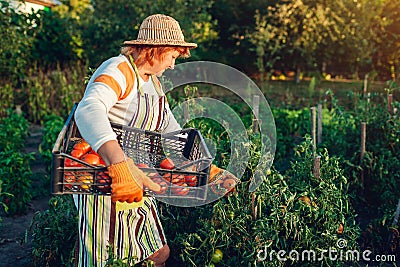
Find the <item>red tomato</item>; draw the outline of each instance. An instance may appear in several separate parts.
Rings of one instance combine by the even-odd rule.
[[[171,179],[172,178],[171,182],[174,184],[184,183],[185,181],[185,177],[184,175],[172,174],[172,175]]]
[[[185,183],[181,182],[182,183],[175,184],[179,187],[175,187],[171,188],[172,193],[176,195],[187,195],[189,193],[190,189],[186,187],[189,186]]]
[[[81,150],[73,149],[70,154],[72,156],[76,158],[81,159],[81,158],[85,153],[84,154],[83,150]]]
[[[171,159],[167,158],[166,158],[160,162],[160,168],[164,169],[168,169],[171,170],[175,168],[175,164],[174,163]]]
[[[166,173],[163,175],[163,179],[164,179],[169,182],[171,182],[172,179],[171,178],[172,174],[168,173]]]
[[[90,150],[89,154],[93,154],[99,156],[100,158],[100,156],[96,151],[92,150]]]
[[[91,149],[90,145],[84,140],[83,141],[74,145],[73,148],[75,150],[81,150],[83,153],[84,154],[88,153]]]
[[[80,164],[76,161],[69,158],[65,158],[65,159],[64,163],[66,167],[79,167],[83,165]]]
[[[159,184],[164,181],[163,180],[163,179],[159,177],[156,176],[151,178],[153,182],[157,183],[158,184]]]
[[[167,183],[164,181],[162,181],[159,183],[160,187],[160,191],[154,193],[161,194],[165,194],[165,193],[167,189]]]
[[[225,179],[223,183],[223,187],[228,190],[232,189],[235,185],[236,184],[235,180],[231,178],[226,178],[228,179]]]
[[[146,164],[143,163],[139,163],[135,165],[139,168],[148,168],[150,167]]]
[[[91,185],[92,183],[93,185],[93,179],[92,175],[88,174],[87,175],[83,175],[79,177],[78,182],[82,184],[80,186],[83,190],[88,191],[90,189]]]
[[[100,163],[101,161],[99,156],[94,154],[87,154],[82,157],[83,162],[84,161],[92,165],[100,165]]]
[[[69,190],[71,190],[73,187],[72,183],[75,183],[76,181],[76,179],[74,175],[70,172],[66,172],[64,175],[64,187]]]
[[[110,193],[111,191],[111,177],[107,176],[109,175],[105,173],[107,172],[99,172],[97,176],[97,180],[98,186],[97,184],[98,189],[102,191],[104,193]]]
[[[89,154],[93,154],[99,157],[100,159],[100,164],[98,165],[106,166],[106,163],[105,162],[97,152],[93,150],[92,149],[89,153]]]
[[[338,234],[342,234],[344,230],[344,225],[341,223],[340,222],[337,232]]]
[[[188,186],[191,187],[195,187],[197,185],[198,181],[198,180],[197,176],[191,175],[186,175],[185,177],[185,181]]]

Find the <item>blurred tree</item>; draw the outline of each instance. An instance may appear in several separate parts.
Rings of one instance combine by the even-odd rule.
[[[119,53],[119,49],[124,40],[136,39],[140,24],[144,18],[151,14],[160,13],[172,16],[179,21],[181,27],[187,40],[198,43],[199,48],[192,51],[193,59],[199,58],[199,54],[206,53],[208,43],[217,38],[217,34],[214,28],[216,23],[211,17],[208,12],[214,2],[206,0],[183,0],[171,2],[159,0],[151,1],[151,2],[142,0],[138,1],[106,0],[98,0],[93,2],[93,12],[87,12],[81,17],[85,22],[82,31],[82,35],[83,45],[91,66],[95,67],[104,60],[109,57]]]
[[[341,35],[337,42],[330,45],[330,49],[334,49],[335,45],[341,49],[332,50],[337,53],[331,57],[335,56],[342,59],[344,70],[353,74],[353,78],[360,78],[361,72],[370,72],[374,69],[372,59],[378,51],[378,44],[382,42],[383,29],[388,25],[388,21],[382,17],[383,8],[384,8],[386,0],[380,1],[370,1],[366,0],[350,1],[350,0],[345,3],[344,15],[341,16],[345,22],[344,26],[341,31]]]
[[[291,70],[295,70],[298,76],[301,70],[315,68],[318,63],[325,59],[316,57],[316,53],[319,47],[325,47],[339,38],[340,32],[344,22],[339,15],[344,10],[340,6],[332,7],[333,4],[329,7],[323,5],[323,1],[308,1],[296,0],[294,1],[288,1],[269,7],[266,15],[261,16],[256,12],[256,25],[253,32],[249,32],[248,36],[251,41],[256,47],[258,62],[263,62],[264,66],[257,66],[260,69],[267,67],[267,70],[281,66],[282,69]],[[323,55],[329,58],[329,53]]]
[[[72,49],[75,55],[80,59],[85,61],[84,54],[84,50],[82,38],[82,31],[84,28],[84,23],[87,23],[81,18],[88,16],[93,13],[93,8],[91,0],[61,0],[62,4],[53,8],[52,10],[60,15],[60,17],[64,19],[65,23],[65,29],[71,37],[71,41]]]
[[[32,59],[29,53],[25,53],[32,47],[33,38],[27,34],[31,26],[28,19],[28,15],[18,13],[11,8],[8,1],[4,1],[0,0],[0,37],[1,41],[0,50],[0,76],[2,77],[0,81],[0,86],[11,84],[18,87],[19,82],[25,78],[27,68]]]
[[[253,45],[247,37],[246,33],[254,30],[255,24],[255,18],[254,16],[257,9],[262,16],[267,10],[268,6],[272,6],[280,1],[277,0],[269,1],[247,0],[220,0],[215,2],[210,12],[212,16],[218,23],[216,29],[220,37],[211,44],[212,48],[207,59],[216,60],[220,62],[226,63],[246,72],[251,73],[257,72],[254,64],[256,57],[255,49],[252,49]]]
[[[377,70],[389,70],[390,74],[390,78],[393,80],[400,80],[400,10],[399,8],[400,4],[400,0],[395,0],[391,1],[386,1],[382,11],[381,20],[385,23],[381,29],[377,29],[381,34],[380,43],[378,43],[378,50],[374,57],[374,66],[376,66]]]
[[[334,1],[318,0],[297,0],[293,1],[283,1],[268,8],[266,14],[255,12],[255,27],[248,31],[248,37],[256,52],[258,69],[262,72],[274,68],[279,68],[289,70],[296,70],[297,74],[302,70],[313,70],[321,72],[331,71],[343,74],[351,73],[353,78],[360,78],[360,71],[367,73],[375,73],[378,66],[386,67],[384,72],[388,73],[398,68],[399,60],[399,35],[398,31],[400,23],[398,6],[400,5],[400,0],[391,1],[347,0]],[[392,73],[392,77],[396,75]]]
[[[69,25],[71,25],[71,19],[61,17],[58,13],[51,11],[39,11],[30,15],[30,18],[34,23],[30,33],[34,39],[31,51],[34,61],[38,63],[38,66],[43,69],[54,69],[58,66],[64,66],[69,64],[69,63],[78,59],[77,55],[74,51],[75,44],[72,37],[71,33],[68,29]]]

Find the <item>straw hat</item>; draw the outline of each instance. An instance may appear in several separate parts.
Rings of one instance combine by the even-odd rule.
[[[137,39],[133,40],[126,41],[122,44],[127,45],[164,45],[179,46],[193,48],[197,47],[197,43],[188,43],[184,41],[184,37],[181,29],[178,22],[172,17],[160,14],[156,14],[148,17],[144,19],[140,27]]]

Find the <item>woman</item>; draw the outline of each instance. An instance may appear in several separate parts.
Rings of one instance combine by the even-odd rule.
[[[131,159],[127,158],[118,143],[110,124],[112,122],[153,131],[168,132],[181,129],[169,108],[158,78],[167,68],[173,69],[176,58],[190,56],[189,50],[196,47],[196,43],[186,43],[178,22],[171,17],[158,14],[148,17],[142,22],[137,39],[124,42],[120,55],[109,59],[101,64],[89,81],[85,93],[76,110],[75,119],[81,135],[106,162],[112,181],[112,196],[75,195],[74,200],[79,212],[79,249],[78,266],[104,266],[109,255],[108,251],[109,247],[114,255],[122,259],[127,258],[131,259],[130,263],[137,263],[146,259],[154,260],[155,266],[164,266],[169,256],[169,250],[157,211],[155,199],[143,196],[142,186],[145,186],[154,191],[160,190],[159,186],[151,181],[135,164]]]

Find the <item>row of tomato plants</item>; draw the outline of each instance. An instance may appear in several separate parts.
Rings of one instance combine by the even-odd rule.
[[[211,204],[194,208],[173,207],[160,203],[160,212],[168,239],[173,252],[169,264],[173,266],[254,266],[258,264],[274,266],[280,264],[278,258],[269,259],[264,262],[258,262],[257,257],[262,250],[276,251],[280,250],[323,249],[334,246],[339,238],[346,238],[349,248],[355,249],[357,245],[356,239],[359,235],[359,229],[355,221],[355,216],[348,194],[348,183],[339,164],[339,159],[329,156],[325,149],[318,152],[322,156],[321,175],[318,179],[312,175],[312,158],[314,154],[311,139],[307,137],[296,148],[291,168],[284,175],[275,169],[269,172],[263,173],[264,182],[256,192],[250,194],[247,189],[249,181],[244,179],[234,192]],[[73,260],[73,251],[76,235],[76,212],[69,196],[51,198],[49,210],[36,215],[32,223],[34,253],[36,265],[45,264],[71,265]],[[251,151],[251,157],[256,159],[256,148],[259,144],[259,135],[249,132],[255,149]],[[108,266],[130,266],[121,259],[110,257]],[[251,177],[254,166],[249,166],[245,177]],[[295,265],[293,261],[286,266]],[[60,234],[60,227],[64,230]],[[324,260],[329,264],[329,259]]]
[[[319,252],[325,246],[334,247],[333,243],[340,237],[348,241],[347,249],[371,250],[376,254],[396,255],[399,259],[400,246],[399,225],[393,223],[397,204],[400,197],[400,159],[397,154],[400,149],[400,103],[396,100],[389,105],[387,96],[400,88],[392,83],[388,83],[387,93],[366,94],[361,92],[349,92],[347,96],[352,104],[344,108],[331,90],[327,92],[323,110],[322,122],[323,128],[322,142],[317,145],[316,154],[312,148],[309,140],[304,138],[310,131],[310,108],[297,110],[281,109],[272,109],[277,129],[277,146],[272,175],[267,175],[264,182],[255,194],[267,195],[271,198],[262,198],[261,205],[266,205],[266,219],[262,226],[258,225],[260,218],[254,220],[251,209],[253,196],[247,192],[246,180],[253,176],[252,165],[259,157],[259,143],[253,139],[250,146],[254,161],[250,162],[241,188],[236,195],[223,199],[211,207],[206,207],[195,210],[183,210],[179,208],[164,207],[170,226],[181,214],[184,225],[178,223],[176,227],[169,227],[168,231],[177,249],[173,254],[180,265],[201,266],[205,263],[213,264],[210,260],[215,249],[225,251],[225,261],[217,265],[226,266],[244,265],[289,266],[310,264],[302,262],[283,262],[279,261],[257,262],[255,256],[259,247],[266,244],[271,251],[298,249],[298,251],[316,248]],[[192,126],[200,129],[207,138],[217,138],[219,161],[221,165],[227,164],[230,145],[227,132],[209,129],[218,129],[218,124],[210,120],[199,119]],[[279,199],[283,191],[297,201],[306,199],[310,204],[306,213],[302,213],[298,206],[290,210],[290,223],[294,218],[300,218],[294,226],[287,223],[288,218],[270,217],[277,215],[270,210],[277,204],[280,211],[286,210],[286,202]],[[313,175],[313,159],[315,155],[321,155],[321,179],[316,179]],[[366,141],[366,151],[362,159],[360,154],[361,144],[361,122],[367,124]],[[333,225],[345,226],[342,235],[334,231]],[[291,239],[291,234],[300,232],[306,229],[299,239]],[[301,224],[308,220],[312,223],[309,230]],[[337,265],[349,263],[333,263],[328,260],[321,265]],[[234,198],[238,204],[236,209],[230,204]],[[201,218],[188,225],[191,218]],[[195,252],[199,246],[207,249]],[[248,123],[253,119],[243,116]],[[284,183],[277,181],[275,177],[279,177]],[[313,208],[321,213],[313,214]],[[314,246],[320,242],[325,245]],[[250,131],[249,136],[255,134]],[[236,106],[236,110],[242,109]]]
[[[366,164],[357,162],[357,149],[354,145],[357,141],[357,131],[355,114],[343,110],[337,104],[332,110],[324,109],[324,143],[319,144],[317,152],[322,158],[320,178],[314,177],[312,164],[315,153],[309,137],[304,138],[309,130],[309,109],[293,111],[285,109],[273,110],[278,132],[277,151],[273,171],[265,173],[264,182],[254,194],[247,192],[248,180],[252,175],[253,163],[257,161],[260,137],[249,129],[249,135],[252,139],[251,151],[254,162],[249,164],[245,177],[236,192],[212,204],[195,208],[176,208],[160,203],[160,209],[173,252],[170,261],[177,265],[193,266],[216,265],[220,266],[245,265],[271,265],[284,264],[276,258],[263,262],[257,262],[257,253],[266,247],[271,251],[286,250],[326,249],[334,246],[339,238],[344,238],[348,243],[348,249],[362,249],[359,245],[362,230],[355,218],[363,196],[362,186],[358,178],[358,170]],[[220,157],[216,159],[222,165],[226,164],[226,154],[230,147],[226,132],[212,121],[204,119],[193,120],[193,126],[200,129],[207,138],[218,136],[217,144]],[[45,236],[36,234],[47,247],[41,253],[50,253],[57,245],[49,241],[57,239],[48,231]],[[381,111],[377,114],[365,116],[385,121],[382,116],[387,116],[386,120],[391,124],[396,118]],[[364,244],[364,248],[372,246],[377,252],[386,250],[373,240],[368,244]],[[58,209],[43,215],[49,220],[61,213]],[[110,258],[110,264],[123,264],[122,259]],[[327,153],[331,150],[342,152],[332,156]],[[73,207],[69,205],[67,214],[73,214]],[[287,262],[286,265],[301,265],[301,263]],[[329,259],[325,259],[325,265],[333,265]],[[70,203],[59,199],[53,203]],[[393,208],[388,204],[388,217]],[[214,260],[222,254],[222,261]],[[365,104],[360,97],[360,106]],[[368,124],[374,126],[372,118]],[[380,191],[386,186],[381,183]],[[71,237],[71,248],[74,241]],[[374,110],[370,105],[370,113]],[[45,254],[37,254],[45,258]],[[41,229],[36,223],[35,228]],[[396,136],[396,132],[389,135]],[[66,208],[59,204],[59,208]]]

